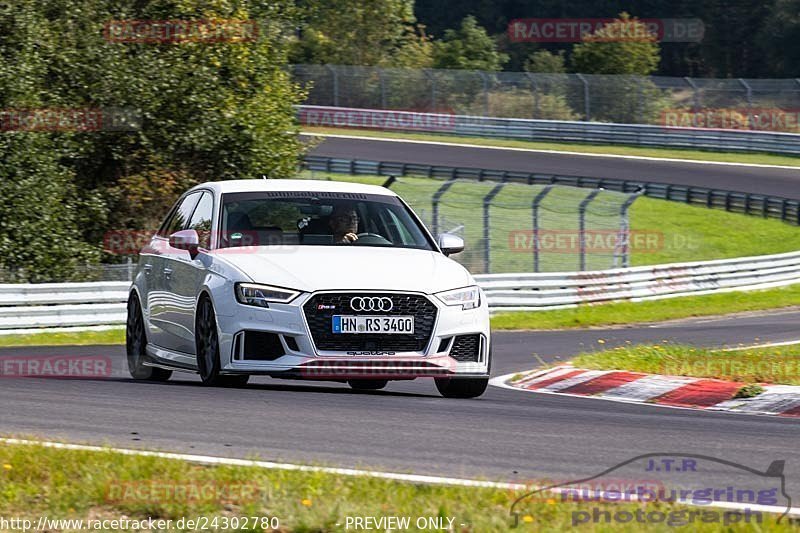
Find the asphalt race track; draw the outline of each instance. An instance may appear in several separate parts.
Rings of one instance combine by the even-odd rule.
[[[18,348],[0,350],[0,356],[86,355],[110,357],[114,371],[109,380],[0,379],[0,432],[5,435],[235,457],[257,457],[272,460],[520,482],[546,476],[570,479],[592,475],[641,453],[707,454],[763,470],[773,460],[786,459],[787,491],[800,502],[800,424],[794,419],[694,411],[527,393],[491,387],[483,397],[475,400],[449,400],[439,397],[431,379],[392,383],[382,392],[353,392],[345,384],[298,382],[257,378],[241,389],[204,388],[195,375],[176,373],[169,383],[135,382],[128,377],[122,346],[92,347]],[[800,171],[569,156],[366,141],[330,140],[314,150],[319,155],[537,171],[662,181],[800,197]],[[800,338],[800,310],[622,328],[556,332],[503,332],[494,334],[494,376],[532,368],[541,360],[565,359],[580,351],[611,347],[627,342],[681,342],[710,346],[789,341]],[[686,485],[732,482],[729,472],[697,479],[687,473]]]
[[[591,475],[641,453],[702,453],[763,469],[774,459],[786,459],[789,474],[800,461],[796,444],[800,431],[797,420],[691,411],[526,393],[492,387],[478,400],[446,400],[439,397],[431,380],[395,383],[380,392],[353,392],[344,384],[283,381],[260,377],[241,390],[203,388],[193,374],[175,374],[169,383],[136,382],[127,377],[122,346],[97,347],[5,349],[0,356],[78,355],[111,357],[114,371],[110,380],[5,379],[0,386],[0,424],[3,434],[234,457],[260,457],[264,459],[474,478],[523,481],[548,476],[563,478]],[[626,342],[690,341],[703,345],[785,341],[795,338],[800,311],[619,329],[566,332],[506,332],[495,334],[495,375],[536,366],[533,350],[545,361],[600,347],[597,341],[603,338],[606,347]],[[787,476],[788,491],[800,494],[800,481]],[[730,472],[720,473],[719,484],[730,483]],[[709,483],[707,476],[686,483]]]
[[[505,170],[657,182],[747,192],[800,199],[800,169],[753,167],[730,165],[712,165],[700,163],[631,159],[519,151],[490,148],[454,146],[396,141],[338,138],[327,138],[311,151],[310,155],[369,160],[405,162],[447,166],[485,168]]]

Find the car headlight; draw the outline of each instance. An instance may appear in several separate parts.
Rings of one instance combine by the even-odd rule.
[[[443,303],[449,306],[454,306],[461,305],[463,310],[468,310],[476,308],[481,305],[481,292],[479,286],[473,286],[446,291],[435,294]]]
[[[247,305],[251,305],[265,308],[269,307],[268,303],[289,303],[300,294],[300,292],[289,289],[264,285],[245,283],[237,283],[235,290],[237,300],[241,303]]]

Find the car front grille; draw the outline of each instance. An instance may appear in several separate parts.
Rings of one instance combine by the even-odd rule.
[[[313,296],[304,306],[304,311],[315,346],[319,351],[342,351],[419,352],[425,350],[431,337],[437,316],[437,307],[423,295],[388,293],[321,293]],[[414,317],[414,334],[333,334],[332,329],[332,319],[333,315],[375,315],[392,316],[409,315]],[[350,300],[355,297],[386,297],[392,299],[392,311],[355,311],[350,306]]]

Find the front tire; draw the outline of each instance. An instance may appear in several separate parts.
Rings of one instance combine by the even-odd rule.
[[[215,314],[211,300],[207,297],[203,297],[198,306],[195,332],[197,367],[203,385],[212,386],[237,387],[246,385],[249,379],[249,375],[220,375],[219,341]]]
[[[355,379],[351,380],[348,380],[348,383],[352,389],[357,390],[378,390],[382,389],[388,385],[388,380],[374,379]]]
[[[441,395],[447,398],[475,398],[481,396],[487,389],[489,378],[439,378],[435,379],[436,386]]]
[[[146,352],[147,342],[141,306],[135,293],[131,293],[128,301],[127,310],[126,335],[126,348],[128,369],[132,377],[137,380],[167,381],[172,376],[172,371],[145,365],[151,361]]]

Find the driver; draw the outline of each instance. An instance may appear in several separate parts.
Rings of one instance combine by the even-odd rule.
[[[357,231],[359,220],[358,214],[353,206],[340,204],[334,210],[330,217],[329,224],[333,234],[334,243],[342,243],[347,244],[355,242],[358,238]]]

